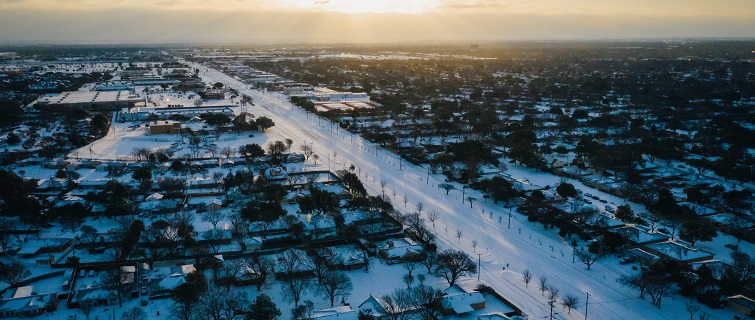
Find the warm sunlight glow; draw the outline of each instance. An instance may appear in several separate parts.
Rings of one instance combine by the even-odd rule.
[[[418,13],[427,12],[440,6],[439,0],[289,0],[283,2],[294,8],[350,13]]]

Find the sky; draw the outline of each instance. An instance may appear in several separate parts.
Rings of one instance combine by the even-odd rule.
[[[195,43],[229,43],[242,44],[265,43],[366,43],[422,41],[570,40],[708,38],[755,38],[755,1],[751,0],[0,0],[0,44]]]

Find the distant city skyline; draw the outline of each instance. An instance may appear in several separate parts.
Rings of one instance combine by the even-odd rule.
[[[443,41],[652,39],[683,38],[755,38],[755,1],[747,0],[532,0],[194,0],[142,0],[136,1],[114,0],[0,0],[0,44],[153,43],[195,43],[356,42]]]

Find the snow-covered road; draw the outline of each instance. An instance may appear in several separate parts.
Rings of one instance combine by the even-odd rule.
[[[291,105],[283,95],[250,89],[244,84],[216,70],[194,64],[206,82],[220,82],[252,97],[256,106],[246,108],[256,116],[267,116],[277,123],[272,129],[294,140],[296,145],[311,144],[321,158],[323,165],[328,165],[332,171],[354,165],[365,186],[373,194],[381,194],[381,181],[386,182],[385,194],[392,198],[395,207],[406,212],[415,212],[418,203],[423,203],[422,215],[434,211],[440,214],[434,226],[428,221],[429,228],[436,231],[440,249],[451,248],[463,250],[482,261],[481,278],[493,286],[503,295],[523,309],[530,319],[544,319],[549,317],[550,308],[538,289],[538,278],[546,276],[548,284],[559,289],[561,298],[570,293],[580,298],[580,306],[570,314],[558,303],[554,309],[556,319],[585,319],[585,293],[589,293],[589,319],[668,319],[688,315],[684,306],[688,299],[678,296],[664,298],[662,310],[655,307],[649,301],[638,298],[638,292],[619,285],[615,280],[622,274],[632,273],[631,266],[618,265],[616,258],[607,258],[595,263],[589,271],[581,262],[572,263],[572,248],[552,230],[545,230],[539,225],[533,225],[515,211],[508,229],[509,210],[484,201],[481,194],[473,194],[479,200],[471,205],[462,199],[462,190],[452,190],[448,196],[445,190],[439,190],[437,186],[445,180],[444,176],[428,174],[427,169],[400,161],[397,156],[379,148],[374,144],[348,132],[329,122]],[[704,308],[715,319],[731,319],[731,312]],[[525,288],[521,273],[528,268],[534,275],[531,287]],[[471,245],[475,239],[479,245],[475,248]],[[461,238],[457,237],[457,231],[461,232]]]

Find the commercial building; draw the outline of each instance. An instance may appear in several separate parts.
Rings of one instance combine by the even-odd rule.
[[[33,103],[38,106],[55,107],[83,107],[81,108],[94,107],[101,108],[106,107],[110,107],[114,108],[131,106],[138,102],[143,101],[143,98],[124,90],[118,91],[75,91],[63,92],[56,95],[44,96]]]

